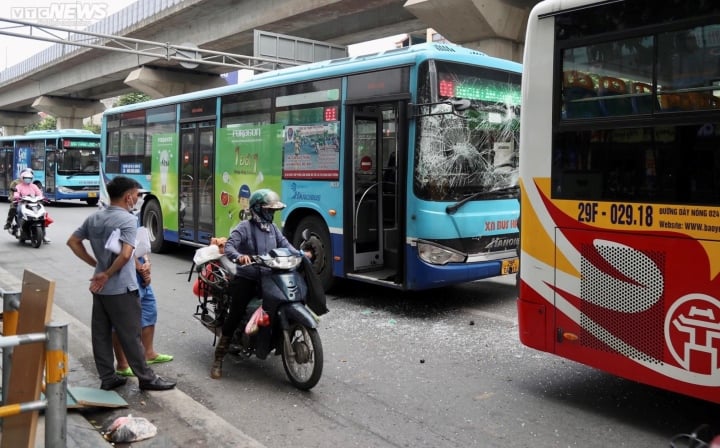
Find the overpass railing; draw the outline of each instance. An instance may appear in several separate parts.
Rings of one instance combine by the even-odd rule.
[[[129,33],[137,26],[142,24],[151,17],[175,13],[177,5],[184,3],[188,4],[187,0],[146,0],[141,2],[136,2],[117,12],[83,29],[85,31],[109,35],[124,35]],[[56,44],[17,64],[7,68],[0,72],[0,85],[43,67],[69,55],[88,50],[79,46]],[[70,34],[67,39],[88,43],[88,36],[81,33],[76,35]],[[0,30],[18,30],[18,25],[9,23],[0,25]],[[20,18],[24,7],[19,4],[11,9],[18,9],[17,15],[11,11],[12,18]],[[89,10],[85,13],[91,18],[103,12],[101,11]],[[56,37],[57,33],[47,32],[46,37]],[[106,5],[96,4],[94,8],[101,8]],[[38,30],[34,35],[44,33]],[[51,22],[57,24],[57,19]],[[30,31],[26,31],[29,37]]]

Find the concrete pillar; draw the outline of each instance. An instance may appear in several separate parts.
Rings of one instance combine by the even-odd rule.
[[[212,75],[188,72],[179,72],[146,67],[141,67],[131,72],[126,78],[124,82],[132,88],[145,94],[155,99],[180,94],[202,90],[215,87],[226,86],[227,82],[218,75]]]
[[[58,97],[40,96],[33,102],[32,107],[38,110],[46,113],[56,118],[57,122],[57,129],[82,129],[84,119],[105,110],[105,105],[96,100],[84,100]]]
[[[522,58],[522,49],[529,10],[532,2],[528,2],[528,6],[516,6],[508,3],[504,0],[407,0],[403,7],[451,42],[480,50],[490,55],[520,62]]]
[[[498,38],[488,38],[472,42],[466,42],[462,44],[464,47],[475,49],[491,56],[497,57],[518,62],[522,61],[523,52],[525,44],[508,39]]]
[[[24,132],[24,128],[30,125],[41,121],[42,119],[38,113],[26,112],[0,111],[0,126],[2,126],[2,135],[8,136],[11,135],[22,135]]]

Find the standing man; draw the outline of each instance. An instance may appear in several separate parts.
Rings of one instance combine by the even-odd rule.
[[[109,207],[91,214],[69,238],[67,244],[76,256],[95,268],[89,288],[93,295],[93,304],[91,322],[91,335],[94,359],[103,390],[110,390],[125,384],[128,379],[115,373],[112,337],[113,327],[128,359],[130,366],[138,378],[140,390],[165,390],[174,388],[177,382],[164,379],[155,374],[146,362],[141,337],[141,308],[133,256],[137,227],[137,218],[131,213],[138,201],[141,185],[133,179],[123,176],[117,176],[106,185],[110,201]],[[105,248],[105,243],[116,228],[120,230],[121,251],[117,255]],[[83,242],[89,240],[94,257],[89,254]]]

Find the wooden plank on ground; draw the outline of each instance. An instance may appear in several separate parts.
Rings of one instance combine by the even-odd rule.
[[[89,407],[106,407],[111,408],[128,407],[128,403],[115,391],[107,391],[90,387],[68,386],[68,396],[73,398],[75,402],[74,408]]]
[[[45,345],[41,343],[34,343],[21,345],[14,348],[6,404],[18,404],[38,400],[41,392],[45,354]],[[44,278],[26,269],[23,276],[17,331],[18,335],[30,333],[44,333],[46,324],[50,322],[55,286],[55,282]],[[1,448],[31,448],[35,446],[36,431],[39,412],[35,411],[4,418],[3,424]]]

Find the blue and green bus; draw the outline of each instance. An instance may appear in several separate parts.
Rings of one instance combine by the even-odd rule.
[[[521,65],[455,45],[429,43],[366,55],[325,61],[256,75],[248,82],[105,110],[102,124],[101,175],[105,181],[118,174],[134,177],[147,191],[140,219],[150,232],[155,253],[175,244],[208,245],[212,236],[226,236],[244,215],[250,193],[262,187],[277,190],[287,205],[277,222],[294,245],[300,243],[302,230],[309,229],[315,254],[314,267],[327,289],[336,278],[348,278],[405,290],[419,290],[513,273],[518,270],[518,149]]]
[[[23,135],[0,137],[0,196],[10,197],[9,187],[13,180],[19,177],[20,172],[26,168],[32,168],[34,172],[35,182],[43,191],[45,196],[51,201],[68,200],[82,200],[93,206],[99,201],[99,159],[100,135],[87,130],[75,129],[66,129],[62,130],[43,130],[31,131]]]

